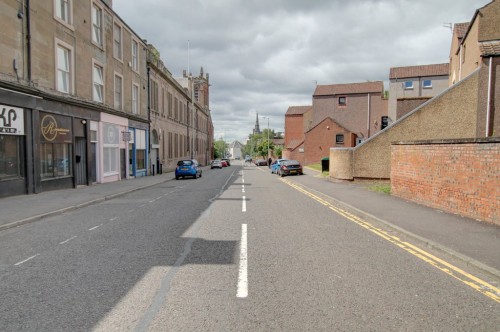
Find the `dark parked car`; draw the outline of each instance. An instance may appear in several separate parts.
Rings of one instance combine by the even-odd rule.
[[[189,176],[195,178],[195,179],[202,176],[202,170],[197,160],[193,159],[190,159],[186,160],[182,160],[178,161],[177,166],[175,170],[175,179],[177,180],[181,177],[183,178]]]
[[[288,175],[296,174],[297,175],[302,175],[303,173],[303,169],[299,161],[295,160],[287,160],[282,162],[277,174],[281,177]]]
[[[283,162],[287,160],[288,159],[276,159],[271,165],[271,173],[273,173],[277,174],[277,172],[280,167],[282,163]]]
[[[257,159],[255,162],[256,165],[259,166],[267,166],[268,162],[266,160],[262,159]]]

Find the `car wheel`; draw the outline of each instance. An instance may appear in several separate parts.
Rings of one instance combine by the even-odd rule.
[[[199,176],[201,179],[202,175],[202,172],[200,172]]]
[[[284,177],[284,175],[281,171],[279,175],[280,177]]]
[[[178,180],[179,180],[179,176],[175,176],[175,179]]]

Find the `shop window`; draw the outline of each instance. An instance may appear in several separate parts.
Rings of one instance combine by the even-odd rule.
[[[57,143],[41,143],[40,152],[40,162],[41,176],[42,180],[61,177],[72,176],[72,157],[71,144]]]
[[[0,135],[0,181],[6,179],[20,177],[21,175],[20,148],[20,144],[21,138],[20,136]]]
[[[141,170],[146,169],[146,148],[147,144],[146,143],[146,131],[142,130],[136,130],[136,160],[137,170]]]
[[[104,174],[113,174],[118,172],[119,170],[118,154],[119,154],[119,127],[111,124],[103,124],[103,152]]]

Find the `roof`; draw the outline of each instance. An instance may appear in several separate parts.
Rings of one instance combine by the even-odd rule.
[[[465,22],[463,23],[458,23],[454,24],[454,34],[458,37],[456,38],[462,39],[465,35],[467,31],[470,24],[470,22]]]
[[[408,78],[418,77],[437,76],[449,76],[449,63],[443,63],[441,64],[422,65],[416,66],[398,67],[394,67],[390,68],[390,72],[389,79]]]
[[[278,139],[274,138],[276,139],[272,139],[272,141],[274,144],[275,145],[284,145],[285,140],[281,138]]]
[[[295,149],[303,143],[305,141],[302,139],[294,139],[296,140],[291,140],[286,146],[285,148],[288,149]]]
[[[229,148],[242,148],[243,146],[243,144],[238,141],[233,141],[233,142],[229,144]]]
[[[285,115],[301,115],[312,109],[312,106],[290,106],[287,111]]]
[[[480,50],[482,56],[495,56],[500,55],[500,41],[491,41],[487,42],[480,42],[479,45]]]
[[[320,96],[353,94],[374,93],[383,93],[384,87],[382,81],[373,81],[375,82],[351,83],[344,84],[322,85],[317,86],[313,96]]]

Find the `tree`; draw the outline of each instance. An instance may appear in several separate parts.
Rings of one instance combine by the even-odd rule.
[[[217,159],[224,158],[226,155],[227,147],[228,147],[225,141],[221,139],[214,142],[214,150],[215,150],[214,154],[214,158]]]

